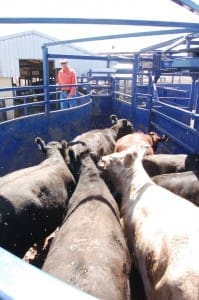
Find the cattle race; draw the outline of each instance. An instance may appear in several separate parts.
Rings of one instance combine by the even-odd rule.
[[[74,46],[65,49],[68,45],[77,43],[79,39],[61,41],[44,39],[40,48],[40,60],[19,58],[20,75],[17,80],[12,75],[10,82],[4,74],[0,57],[0,252],[0,300],[50,299],[155,300],[199,300],[199,110],[199,23],[125,19],[27,18],[0,18],[0,24],[36,23],[49,24],[115,26],[116,34],[82,38],[81,43],[113,39],[132,38],[134,43],[136,37],[172,34],[177,36],[135,51],[123,52],[92,53]],[[67,65],[68,60],[77,67],[77,81],[61,85],[57,81],[59,61]],[[192,1],[171,1],[192,13],[199,12],[199,7]],[[151,26],[159,29],[129,33],[129,29],[135,26]],[[73,103],[64,109],[59,97],[64,94],[68,94],[63,101]],[[128,29],[128,33],[118,35],[117,26],[123,26]],[[32,74],[24,72],[29,69],[33,70]],[[36,66],[40,65],[40,71],[36,72]],[[77,91],[73,96],[70,90]]]

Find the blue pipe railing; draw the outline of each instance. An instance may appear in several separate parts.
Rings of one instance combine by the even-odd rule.
[[[47,89],[45,85],[34,85],[22,87],[10,87],[0,88],[0,102],[5,102],[9,100],[13,100],[13,102],[15,101],[22,100],[23,104],[12,105],[4,107],[0,107],[0,112],[7,111],[14,109],[25,108],[33,106],[41,105],[45,105],[49,108],[47,110],[49,113],[50,109],[50,103],[60,102],[60,100],[59,99],[51,99],[51,96],[56,95],[57,95],[56,98],[58,98],[58,96],[60,88],[68,86],[86,87],[90,84],[87,81],[83,83],[63,85],[48,85]],[[42,93],[35,93],[35,91],[39,90],[43,90],[45,91],[45,87],[48,92],[48,96],[46,100],[44,100],[45,98],[45,92]],[[12,92],[12,95],[4,97],[1,97],[1,93],[3,93],[4,92]],[[42,101],[36,100],[39,98],[43,98],[43,100]],[[26,95],[21,95],[23,93]],[[76,97],[79,98],[79,95]]]
[[[186,8],[192,12],[199,14],[199,5],[194,2],[190,0],[171,0],[176,3],[177,3],[177,4],[182,6]]]
[[[187,28],[195,28],[199,29],[199,24],[197,23],[184,22],[166,21],[157,21],[147,20],[119,19],[111,19],[99,18],[95,19],[89,18],[46,18],[42,17],[38,18],[31,18],[22,17],[18,18],[0,18],[0,24],[76,24],[93,25],[91,24],[100,25],[114,25],[137,26],[164,27]]]
[[[0,247],[0,264],[1,268],[0,277],[0,300],[25,300],[46,299],[51,300],[60,299],[81,300],[91,300],[96,298],[66,283],[44,272],[20,259],[7,251]]]

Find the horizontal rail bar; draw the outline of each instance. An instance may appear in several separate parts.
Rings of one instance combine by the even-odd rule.
[[[12,110],[16,110],[21,109],[26,107],[30,107],[37,106],[45,105],[47,103],[44,101],[36,101],[38,102],[33,102],[29,103],[21,104],[10,106],[8,106],[0,108],[0,112],[3,112]]]
[[[59,59],[67,57],[67,58],[72,59],[93,60],[95,60],[106,61],[107,59],[111,61],[120,60],[120,61],[131,62],[132,64],[133,60],[132,58],[131,58],[111,56],[106,56],[86,55],[70,55],[54,54],[50,53],[52,54],[48,54],[48,58],[59,58]]]
[[[44,44],[45,47],[52,46],[60,45],[61,44],[65,44],[87,42],[98,41],[102,40],[119,39],[134,37],[148,36],[163,35],[171,34],[186,33],[190,33],[190,31],[195,31],[198,32],[198,29],[193,28],[190,30],[190,28],[184,28],[182,29],[173,29],[163,30],[153,31],[137,32],[131,33],[119,34],[100,36],[91,37],[74,39],[53,42],[47,43]]]
[[[158,21],[146,20],[124,19],[116,19],[94,18],[96,19],[90,18],[46,18],[42,17],[36,18],[21,17],[19,18],[0,18],[0,24],[79,24],[83,25],[81,24],[112,25],[124,25],[133,26],[131,25],[140,26],[147,26],[168,27],[176,27],[183,28],[181,27],[194,28],[199,28],[199,24],[197,23],[182,22],[166,21]]]

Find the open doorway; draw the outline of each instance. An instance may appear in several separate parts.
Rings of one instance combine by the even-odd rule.
[[[37,84],[38,85],[43,85],[43,64],[42,60],[34,59],[20,59],[19,62],[19,68],[20,72],[19,83],[20,86]],[[54,60],[49,60],[49,76],[50,84],[54,84],[55,82],[56,71],[55,70],[55,64]]]

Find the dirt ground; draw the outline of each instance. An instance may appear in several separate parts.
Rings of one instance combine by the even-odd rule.
[[[49,235],[43,242],[39,244],[35,244],[31,247],[29,249],[26,253],[23,258],[23,260],[39,268],[42,268],[43,264],[48,253],[49,248],[51,244],[59,229],[57,228],[54,232]]]

